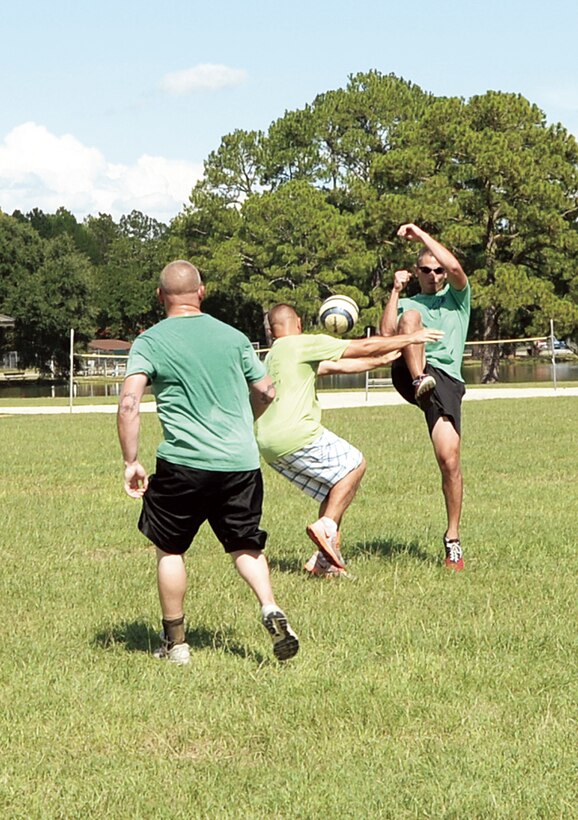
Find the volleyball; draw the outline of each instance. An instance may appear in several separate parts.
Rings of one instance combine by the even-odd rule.
[[[319,320],[324,329],[336,335],[342,335],[351,330],[357,321],[359,314],[359,309],[357,304],[352,298],[342,295],[334,295],[327,298],[320,307],[319,314]]]

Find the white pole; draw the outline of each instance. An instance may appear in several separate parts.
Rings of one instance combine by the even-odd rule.
[[[365,400],[366,404],[368,402],[369,384],[369,371],[365,371]],[[371,331],[370,327],[367,327],[366,334],[368,339],[371,335]]]
[[[557,388],[556,365],[555,350],[554,343],[555,339],[554,332],[554,327],[553,318],[550,321],[550,337],[551,351],[553,374],[553,382],[554,392]]]
[[[73,399],[73,395],[74,361],[74,330],[72,327],[70,330],[70,354],[69,377],[69,409],[72,414]]]

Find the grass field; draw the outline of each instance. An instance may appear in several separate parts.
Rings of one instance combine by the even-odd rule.
[[[444,515],[438,475],[423,421],[411,406],[325,412],[326,424],[358,445],[368,458],[368,474],[344,524],[344,552],[356,582],[306,579],[300,568],[311,551],[303,527],[315,517],[315,505],[266,467],[265,525],[275,591],[301,638],[301,653],[283,667],[275,662],[255,602],[206,528],[189,553],[188,637],[193,649],[193,664],[183,669],[153,660],[159,622],[152,549],[135,529],[140,505],[123,495],[113,416],[0,417],[2,549],[0,600],[4,637],[0,645],[0,817],[12,818],[565,818],[578,816],[576,756],[576,597],[578,525],[577,398],[477,401],[464,405],[464,465],[466,493],[462,533],[467,571],[458,575],[442,569]],[[144,415],[141,458],[151,467],[160,429],[154,416]]]

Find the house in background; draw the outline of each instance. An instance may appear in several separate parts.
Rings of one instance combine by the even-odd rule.
[[[89,353],[83,356],[87,375],[121,376],[124,375],[126,368],[126,360],[131,347],[131,343],[127,341],[118,339],[96,339],[88,343],[88,347]]]
[[[16,351],[8,351],[0,356],[0,367],[8,369],[13,369],[18,367],[18,356]],[[0,329],[14,327],[15,321],[13,317],[0,313]]]

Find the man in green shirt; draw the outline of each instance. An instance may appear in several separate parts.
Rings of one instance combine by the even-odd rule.
[[[300,319],[294,308],[286,304],[279,304],[270,310],[268,316],[274,343],[264,363],[275,385],[276,396],[267,412],[258,419],[256,426],[257,441],[263,458],[275,469],[320,504],[319,519],[306,527],[306,533],[319,549],[305,565],[305,569],[315,575],[326,576],[346,574],[340,547],[340,526],[343,515],[354,497],[366,469],[365,461],[360,451],[322,426],[320,406],[315,393],[315,380],[318,375],[363,372],[385,364],[399,356],[399,351],[408,345],[441,339],[441,332],[424,329],[391,338],[376,337],[354,340],[344,340],[324,334],[303,334]]]
[[[163,619],[163,645],[154,655],[180,665],[190,663],[190,648],[185,639],[184,603],[187,581],[184,556],[202,523],[206,520],[261,604],[262,622],[273,638],[273,652],[280,661],[294,656],[300,643],[273,597],[267,561],[262,551],[268,534],[260,529],[263,489],[258,452],[253,431],[253,420],[266,410],[275,395],[274,386],[248,340],[241,332],[200,311],[205,291],[198,270],[188,262],[179,259],[163,268],[157,293],[168,316],[138,337],[132,347],[119,403],[118,433],[125,464],[124,485],[128,495],[143,502],[138,528],[156,546],[158,587]],[[145,388],[151,383],[164,436],[157,450],[156,472],[149,478],[138,457],[140,422],[139,407]]]
[[[392,381],[399,393],[409,402],[418,405],[424,413],[441,475],[447,515],[447,528],[444,535],[445,563],[450,569],[461,570],[464,566],[459,530],[463,493],[463,480],[460,461],[461,437],[461,402],[466,389],[460,372],[470,315],[470,285],[459,261],[448,249],[415,224],[409,222],[398,229],[399,237],[422,243],[414,273],[403,269],[395,272],[392,292],[383,314],[380,331],[384,335],[412,332],[423,327],[436,328],[444,331],[443,338],[435,342],[406,348],[401,359],[392,365]],[[416,273],[421,292],[412,297],[400,299],[400,294]]]

